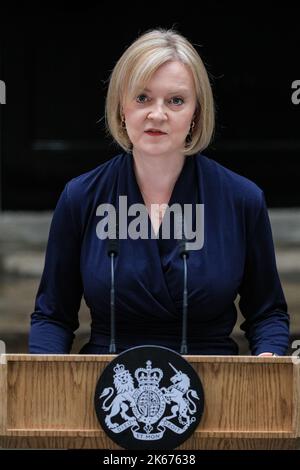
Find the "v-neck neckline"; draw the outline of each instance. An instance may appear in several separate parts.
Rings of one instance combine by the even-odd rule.
[[[132,181],[134,181],[136,191],[140,200],[139,202],[143,204],[146,207],[148,219],[148,224],[150,224],[151,230],[151,235],[154,235],[154,238],[159,238],[161,234],[162,226],[166,211],[165,212],[163,217],[159,225],[159,228],[157,232],[155,232],[149,212],[138,183],[134,167],[134,158],[132,153],[128,154],[130,161],[130,166]],[[184,174],[186,172],[188,165],[188,161],[190,157],[186,156],[181,170],[177,178],[173,188],[171,194],[170,198],[167,204],[168,207],[172,206],[173,202],[178,202],[176,200],[178,195],[179,189],[180,184]]]

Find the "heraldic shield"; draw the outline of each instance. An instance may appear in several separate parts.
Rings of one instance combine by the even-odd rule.
[[[188,439],[195,430],[201,419],[204,406],[204,397],[203,388],[199,377],[191,365],[179,354],[167,348],[156,346],[139,346],[128,350],[117,356],[106,368],[97,383],[95,394],[95,409],[101,427],[112,440],[124,449],[174,449]]]

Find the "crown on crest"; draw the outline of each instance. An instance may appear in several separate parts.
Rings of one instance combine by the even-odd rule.
[[[160,381],[163,377],[163,373],[161,369],[157,368],[152,368],[152,363],[149,359],[146,363],[146,368],[138,368],[135,372],[135,376],[138,382],[139,382],[139,386],[151,385],[152,386],[158,386]]]
[[[115,373],[115,377],[116,376],[123,374],[126,371],[124,365],[122,364],[117,364],[113,369]]]

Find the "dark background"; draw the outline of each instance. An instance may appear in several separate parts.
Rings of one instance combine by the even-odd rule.
[[[173,26],[196,46],[210,73],[217,109],[217,123],[215,139],[204,153],[224,165],[256,182],[265,192],[269,207],[300,207],[299,174],[300,139],[299,134],[300,106],[292,103],[292,82],[300,78],[300,9],[282,8],[253,9],[238,14],[218,5],[205,12],[199,2],[196,9],[192,4],[172,5],[163,12],[158,4],[135,2],[121,6],[117,4],[105,7],[99,2],[97,6],[90,6],[86,3],[76,7],[47,6],[0,7],[0,79],[6,82],[6,105],[0,105],[0,120],[1,206],[3,210],[40,210],[53,209],[65,183],[72,177],[89,170],[121,151],[105,136],[103,119],[105,93],[110,72],[126,47],[140,34],[150,28]]]

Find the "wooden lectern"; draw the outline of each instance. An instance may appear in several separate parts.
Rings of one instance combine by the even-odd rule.
[[[208,356],[185,356],[199,375],[203,385],[205,397],[204,414],[196,432],[178,449],[295,449],[300,447],[300,365],[295,357]],[[78,448],[119,449],[100,428],[94,409],[94,396],[96,384],[102,371],[114,356],[78,355],[25,355],[10,354],[1,356],[0,375],[0,448]]]

